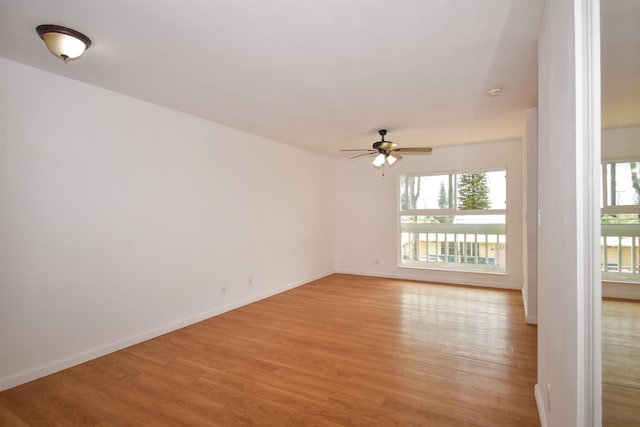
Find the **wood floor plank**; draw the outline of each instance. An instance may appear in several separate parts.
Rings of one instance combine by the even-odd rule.
[[[249,426],[253,425],[384,426],[539,426],[533,388],[536,381],[536,327],[525,324],[521,297],[518,292],[335,274],[292,290],[32,382],[0,393],[0,421],[33,426],[126,425],[184,425]]]
[[[605,299],[602,305],[602,358],[603,364],[602,371],[603,393],[603,427],[632,426],[640,426],[640,301]]]

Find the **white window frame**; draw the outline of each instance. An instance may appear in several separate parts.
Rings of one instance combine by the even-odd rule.
[[[623,158],[625,159],[607,160],[602,162],[601,169],[602,179],[601,177],[602,187],[602,191],[601,214],[640,214],[640,204],[636,205],[608,205],[607,203],[609,192],[609,183],[607,180],[607,165],[614,163],[625,163],[636,162],[640,164],[640,159],[632,158]]]
[[[609,250],[608,240],[618,238],[618,252],[622,251],[622,236],[628,236],[633,237],[640,233],[640,224],[615,224],[616,228],[616,234],[608,234],[605,229],[612,224],[602,224],[601,218],[601,250],[602,258],[601,262],[602,276],[602,280],[610,282],[619,282],[636,284],[640,284],[640,278],[638,273],[630,273],[623,270],[623,266],[621,262],[612,263],[608,256]],[[609,193],[610,183],[607,179],[607,165],[614,163],[625,163],[636,162],[640,164],[640,159],[633,157],[623,158],[602,160],[601,167],[601,181],[602,185],[601,198],[601,215],[616,215],[625,214],[640,215],[640,204],[636,205],[609,205],[607,202]],[[631,246],[631,254],[632,264],[637,263],[634,253],[635,246]],[[614,265],[622,271],[616,271],[616,269],[610,269],[610,265]],[[602,248],[603,242],[606,247]],[[620,253],[619,258],[623,257]]]
[[[409,173],[399,175],[397,183],[398,195],[397,205],[398,213],[398,235],[397,239],[398,249],[398,268],[405,268],[432,269],[438,270],[445,269],[451,271],[507,275],[509,271],[509,262],[508,257],[503,269],[479,269],[476,264],[464,263],[448,263],[446,268],[428,259],[424,261],[418,260],[408,262],[402,259],[403,255],[402,240],[403,228],[402,217],[409,216],[468,216],[491,215],[501,215],[505,217],[504,234],[505,256],[508,239],[507,224],[508,199],[507,195],[509,172],[507,167],[495,168],[460,170],[420,173]],[[470,173],[480,173],[483,172],[505,172],[505,208],[497,209],[492,208],[486,209],[463,210],[458,208],[458,175]],[[450,185],[449,197],[455,198],[450,204],[451,208],[421,209],[402,210],[402,193],[401,182],[404,177],[443,176],[448,176]],[[501,238],[496,244],[502,243]],[[486,224],[490,226],[494,224]]]

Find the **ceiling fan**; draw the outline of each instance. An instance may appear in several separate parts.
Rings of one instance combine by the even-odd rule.
[[[385,135],[387,134],[387,130],[381,129],[377,132],[381,135],[381,140],[374,143],[373,144],[371,149],[345,149],[339,150],[345,152],[365,152],[349,158],[351,159],[355,159],[367,156],[377,155],[372,162],[375,167],[382,167],[386,162],[390,167],[398,160],[402,160],[402,156],[398,153],[409,154],[431,153],[432,148],[428,147],[407,147],[403,148],[399,147],[397,143],[385,140]]]

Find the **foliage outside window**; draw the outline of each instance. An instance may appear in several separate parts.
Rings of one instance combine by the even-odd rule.
[[[435,175],[408,175],[400,177],[400,265],[410,267],[444,268],[466,271],[506,272],[506,170],[496,171],[474,171]]]
[[[603,164],[602,171],[603,182],[601,203],[602,207],[601,225],[602,229],[601,244],[601,263],[602,275],[604,280],[633,282],[640,283],[640,160],[629,161],[607,162]]]

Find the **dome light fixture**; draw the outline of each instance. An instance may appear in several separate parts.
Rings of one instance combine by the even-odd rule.
[[[496,87],[494,88],[493,88],[488,91],[488,95],[491,97],[496,97],[501,95],[503,90],[501,87]]]
[[[36,28],[37,33],[44,42],[48,49],[57,57],[61,59],[66,63],[81,56],[91,45],[91,40],[83,34],[75,30],[66,27],[55,25],[48,24],[41,25]]]

